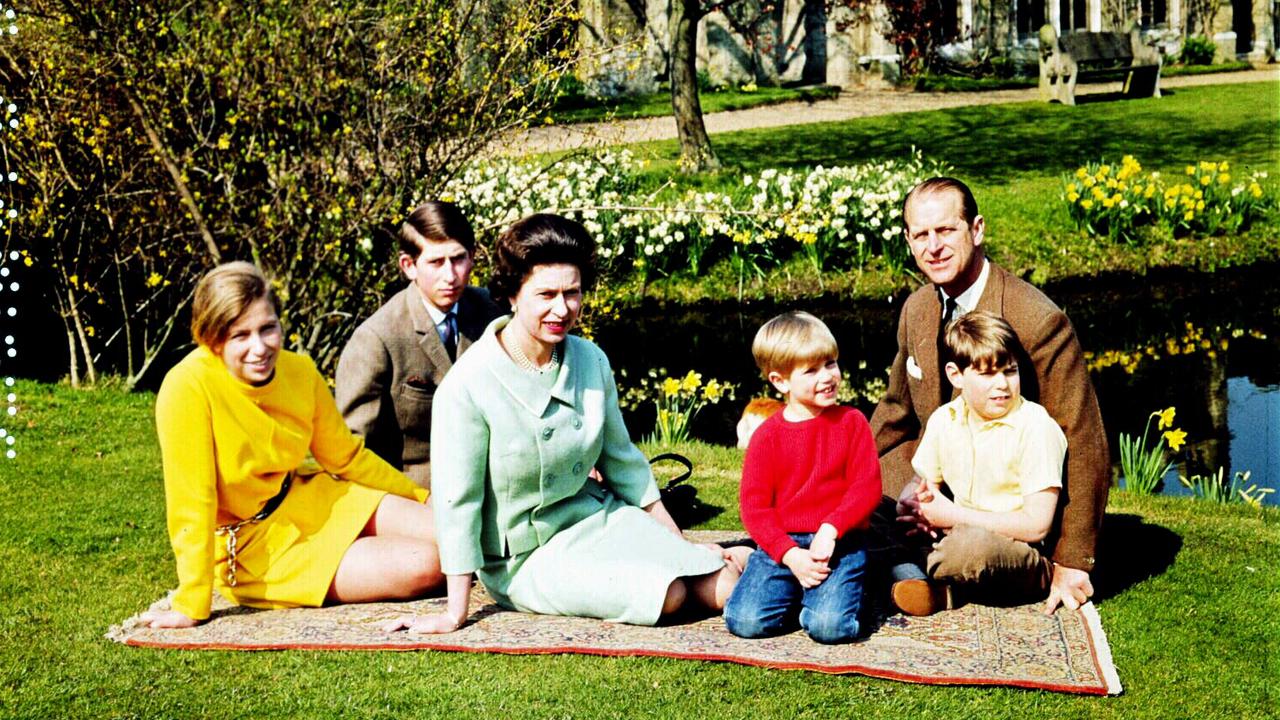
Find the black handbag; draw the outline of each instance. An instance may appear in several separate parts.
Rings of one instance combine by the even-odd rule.
[[[660,495],[663,505],[681,530],[687,529],[716,515],[718,510],[704,503],[698,498],[696,487],[686,481],[692,476],[693,464],[687,457],[676,453],[662,453],[650,459],[651,466],[666,461],[671,461],[684,465],[684,470],[660,488]]]

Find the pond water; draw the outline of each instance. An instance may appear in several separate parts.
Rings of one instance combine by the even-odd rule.
[[[1095,278],[1051,286],[1046,292],[1070,315],[1092,364],[1091,376],[1096,387],[1115,463],[1118,432],[1140,435],[1149,414],[1172,405],[1177,409],[1175,426],[1187,431],[1187,444],[1163,485],[1166,494],[1188,494],[1177,478],[1226,468],[1227,472],[1250,471],[1249,484],[1280,489],[1280,288],[1275,281],[1280,266],[1269,266],[1211,274],[1166,273],[1140,278]],[[619,320],[597,325],[595,336],[621,374],[620,385],[634,385],[652,369],[665,368],[673,376],[691,370],[738,385],[737,400],[706,407],[693,426],[696,438],[733,445],[735,421],[749,398],[766,392],[749,353],[750,340],[761,323],[779,312],[796,308],[812,312],[828,323],[839,341],[847,384],[861,395],[849,402],[870,415],[895,351],[895,325],[905,294],[877,302],[815,300],[783,305],[768,303],[704,304],[692,307],[664,307],[653,302]],[[651,405],[627,413],[633,436],[645,436],[654,425]],[[1268,504],[1280,504],[1279,492],[1265,496]]]

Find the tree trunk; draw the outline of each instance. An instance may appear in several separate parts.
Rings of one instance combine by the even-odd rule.
[[[670,29],[671,63],[670,78],[673,112],[676,123],[680,145],[680,167],[683,172],[698,172],[718,168],[720,164],[714,153],[704,125],[698,92],[696,62],[696,40],[697,24],[702,16],[699,0],[673,0],[671,4]]]

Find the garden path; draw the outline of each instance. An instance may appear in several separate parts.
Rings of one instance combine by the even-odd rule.
[[[1038,101],[1038,88],[969,92],[917,92],[889,89],[851,89],[843,90],[836,98],[811,103],[797,102],[707,114],[704,118],[708,132],[714,134],[748,129],[845,120],[860,117],[990,104]],[[676,138],[675,120],[668,116],[607,122],[533,128],[514,138],[500,154],[527,154]],[[1280,82],[1280,66],[1246,71],[1165,78],[1161,78],[1161,88],[1172,89],[1196,85]],[[1121,82],[1080,85],[1077,96],[1120,92]]]

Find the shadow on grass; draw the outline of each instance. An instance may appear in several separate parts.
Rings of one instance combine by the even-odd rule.
[[[1183,544],[1182,538],[1167,528],[1146,523],[1140,516],[1129,514],[1106,514],[1104,518],[1099,544],[1098,561],[1093,577],[1095,588],[1094,601],[1100,601],[1114,597],[1140,582],[1162,574],[1172,565]]]
[[[1063,174],[1098,158],[1116,159],[1130,153],[1151,169],[1176,167],[1199,160],[1229,156],[1250,164],[1270,163],[1277,146],[1276,94],[1259,90],[1257,84],[1184,88],[1163,98],[1128,99],[1111,102],[1109,96],[1084,96],[1077,107],[1043,103],[1022,103],[963,107],[923,113],[904,113],[840,122],[746,131],[715,136],[714,145],[723,163],[749,172],[764,167],[795,167],[849,165],[885,158],[905,157],[915,146],[928,158],[943,159],[954,166],[956,175],[990,184],[1005,183],[1025,175]]]

